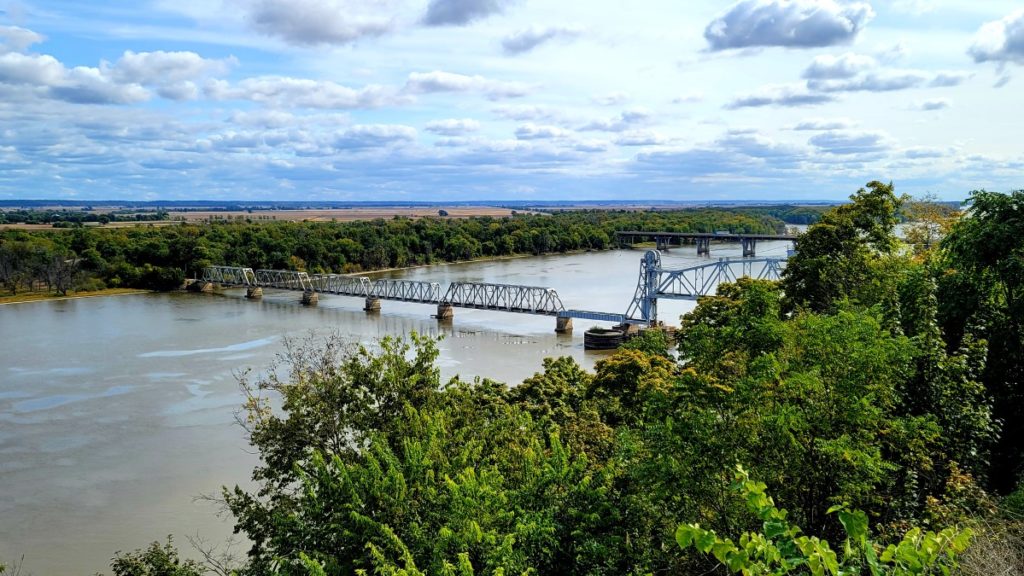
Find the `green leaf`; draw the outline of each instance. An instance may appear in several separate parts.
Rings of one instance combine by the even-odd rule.
[[[727,564],[727,560],[730,554],[737,551],[735,546],[732,542],[725,540],[727,541],[716,541],[712,547],[712,555],[723,564]]]
[[[696,533],[699,529],[698,525],[691,526],[686,524],[682,524],[676,529],[675,538],[679,546],[683,549],[685,549],[689,547],[693,541]]]
[[[709,553],[716,542],[716,537],[713,531],[702,531],[696,535],[695,541],[695,545],[698,550],[704,553]]]
[[[785,523],[778,521],[768,521],[763,523],[764,535],[770,539],[775,539],[787,533],[788,527]]]
[[[837,515],[849,538],[857,542],[864,542],[867,536],[868,528],[868,519],[866,514],[862,511],[857,510],[853,511],[841,510]]]

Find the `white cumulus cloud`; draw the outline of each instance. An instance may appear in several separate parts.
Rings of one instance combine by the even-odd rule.
[[[520,140],[533,140],[556,139],[566,138],[572,134],[568,131],[557,127],[544,125],[537,125],[532,123],[528,123],[518,127],[515,131],[516,138]]]
[[[728,109],[735,109],[759,107],[797,107],[817,105],[833,101],[834,97],[828,94],[809,92],[804,86],[782,85],[769,85],[764,86],[753,92],[736,98],[724,106]]]
[[[209,98],[217,100],[246,100],[277,108],[356,109],[367,109],[378,108],[385,105],[402,103],[403,99],[395,95],[394,91],[378,85],[372,85],[357,89],[351,88],[331,81],[275,76],[246,78],[234,85],[222,80],[210,81],[205,87],[205,93]]]
[[[249,17],[257,30],[267,35],[280,38],[292,44],[307,45],[332,44],[340,45],[349,44],[366,37],[375,37],[390,31],[392,24],[392,9],[389,2],[376,0],[257,0],[249,4]]]
[[[831,46],[850,43],[874,16],[871,6],[864,2],[838,2],[834,0],[741,0],[730,7],[725,13],[714,20],[705,28],[704,36],[712,50],[773,46],[806,48]]]
[[[459,136],[471,132],[477,132],[480,128],[480,123],[472,119],[447,119],[428,122],[425,127],[425,130],[432,133],[447,136]]]
[[[986,23],[978,31],[968,52],[976,62],[1012,62],[1018,64],[1024,64],[1024,9],[1020,9],[999,20]]]
[[[573,27],[550,26],[546,27],[534,25],[505,37],[502,41],[502,47],[506,54],[513,55],[528,52],[543,44],[557,40],[565,42],[571,41],[579,37],[583,31],[579,28]]]
[[[422,94],[452,92],[469,92],[474,91],[483,93],[486,97],[492,100],[523,97],[531,91],[527,85],[516,82],[505,82],[488,79],[478,75],[472,76],[442,71],[434,71],[424,73],[414,72],[409,75],[404,90],[411,94]]]
[[[450,25],[461,26],[486,17],[502,12],[517,0],[431,0],[427,8],[427,12],[423,18],[423,23],[428,26],[446,26]]]
[[[36,90],[39,95],[48,98],[78,103],[97,104],[126,104],[144,101],[150,99],[150,93],[138,83],[120,83],[112,79],[107,68],[81,67],[69,68],[52,56],[11,52],[0,55],[0,85],[25,86]]]
[[[807,79],[836,79],[851,78],[864,71],[877,66],[877,62],[873,57],[849,52],[838,56],[830,55],[823,55],[816,57],[803,73],[803,77]]]
[[[416,130],[409,126],[393,124],[373,124],[369,125],[357,125],[353,126],[340,135],[334,143],[335,148],[342,149],[373,148],[382,147],[414,141],[417,134]]]
[[[929,99],[917,103],[915,107],[920,110],[925,111],[935,111],[949,108],[952,104],[950,100],[945,98],[939,98],[937,99]]]
[[[43,36],[31,30],[15,26],[0,26],[0,53],[11,52],[23,52],[30,46],[41,42],[45,39]]]
[[[110,72],[112,78],[119,83],[133,83],[155,87],[161,97],[172,100],[188,100],[196,98],[200,92],[195,81],[206,76],[225,73],[232,65],[237,63],[234,58],[222,60],[206,59],[194,52],[168,52],[160,51],[137,53],[128,51],[115,63]]]
[[[869,154],[881,152],[890,148],[889,137],[884,133],[876,131],[849,131],[837,130],[822,133],[811,137],[808,142],[822,151],[836,155],[848,155]]]

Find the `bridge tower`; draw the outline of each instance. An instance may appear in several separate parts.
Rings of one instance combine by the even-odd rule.
[[[637,318],[652,324],[657,320],[657,297],[659,277],[661,269],[661,257],[659,252],[648,250],[641,261],[637,288],[632,302],[626,314],[630,318]]]

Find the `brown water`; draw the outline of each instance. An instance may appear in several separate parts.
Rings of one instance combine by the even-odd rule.
[[[171,533],[186,552],[185,535],[196,535],[213,542],[223,541],[232,532],[230,519],[218,519],[216,507],[194,497],[217,492],[222,485],[246,484],[256,460],[233,419],[241,400],[234,374],[246,369],[263,370],[282,349],[283,338],[337,333],[353,341],[371,342],[379,337],[417,332],[442,336],[440,364],[444,378],[485,376],[515,384],[538,370],[544,357],[570,355],[589,368],[603,355],[583,350],[582,333],[592,323],[576,320],[573,336],[556,336],[553,318],[456,308],[454,323],[444,328],[431,318],[433,306],[384,301],[381,315],[367,316],[358,298],[322,296],[318,307],[301,307],[298,293],[268,291],[262,301],[245,301],[242,291],[234,290],[215,295],[159,294],[45,302],[0,306],[0,562],[24,558],[25,569],[37,575],[89,574],[106,569],[115,550],[132,550]],[[440,266],[393,272],[387,276],[447,283],[454,280],[523,284],[556,288],[566,307],[624,313],[634,293],[642,251],[618,251]],[[692,248],[675,250],[664,257],[665,266],[682,267],[696,263]],[[692,302],[660,302],[661,318],[673,324]],[[764,243],[758,255],[784,255],[786,243]],[[715,256],[738,255],[738,246],[714,247]]]

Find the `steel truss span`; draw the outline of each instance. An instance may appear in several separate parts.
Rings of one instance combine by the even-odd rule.
[[[256,278],[252,269],[250,268],[219,266],[213,266],[204,268],[203,281],[224,285],[235,286],[252,286],[256,285]]]
[[[304,272],[260,269],[256,271],[257,285],[264,288],[268,288],[307,291],[311,292],[314,291],[312,281],[308,273]]]
[[[445,304],[456,307],[556,316],[566,311],[556,291],[550,288],[513,285],[460,282],[452,283],[445,292],[438,283],[430,282],[384,279],[373,281],[364,276],[350,276],[335,274],[309,274],[305,272],[277,270],[255,270],[239,267],[211,266],[204,269],[203,280],[227,286],[239,286],[311,292],[428,304]]]
[[[662,268],[660,253],[652,250],[647,252],[641,262],[640,273],[634,298],[626,314],[630,322],[649,324],[657,323],[657,300],[662,299],[695,300],[701,297],[714,294],[719,284],[725,282],[734,282],[743,277],[767,280],[779,280],[786,263],[784,258],[722,259],[706,264],[678,270],[667,270]]]
[[[369,278],[365,277],[358,277],[335,274],[314,274],[310,278],[314,291],[319,292],[341,295],[358,296],[369,296],[372,284]]]
[[[556,316],[565,309],[556,291],[550,288],[499,284],[456,282],[451,284],[441,302],[456,307],[496,310],[543,315]]]
[[[411,302],[430,303],[439,303],[441,299],[441,292],[440,285],[435,282],[409,281],[402,280],[381,279],[374,282],[368,295],[373,298]]]

